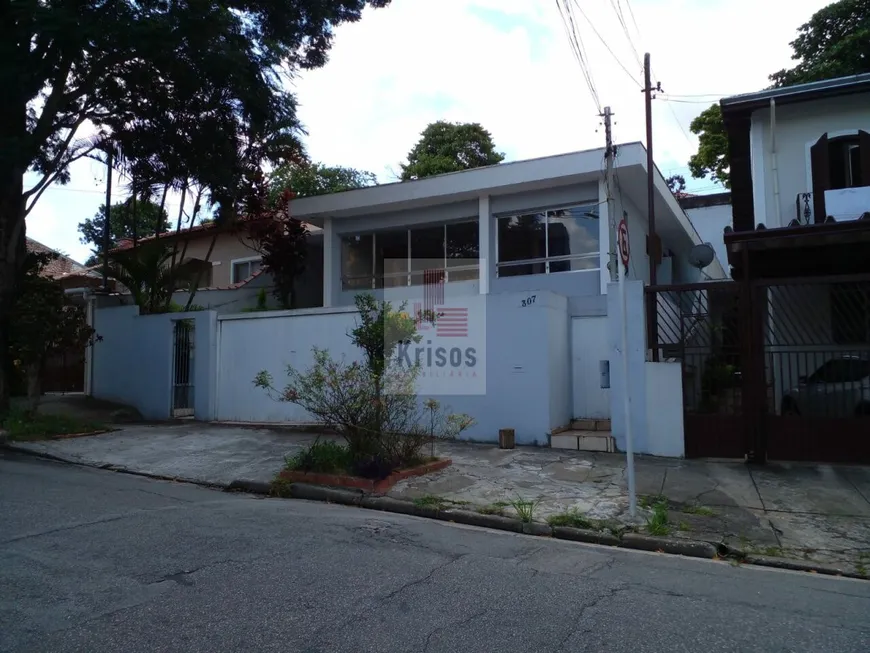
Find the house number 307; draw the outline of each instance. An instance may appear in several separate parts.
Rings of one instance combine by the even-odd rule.
[[[534,304],[536,299],[536,295],[532,295],[522,300],[521,301],[521,305],[522,307],[526,307],[530,306]]]

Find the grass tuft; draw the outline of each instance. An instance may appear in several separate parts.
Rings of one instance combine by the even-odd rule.
[[[525,523],[529,523],[533,521],[535,511],[541,499],[531,500],[527,500],[517,495],[517,497],[510,502],[510,505],[516,512],[521,521]]]
[[[659,501],[652,506],[653,515],[647,519],[647,530],[649,534],[657,536],[665,536],[669,534],[670,530],[668,516],[668,505],[666,501]]]
[[[559,526],[593,530],[597,530],[598,524],[580,514],[576,507],[565,512],[552,515],[547,518],[547,523],[551,526]]]
[[[696,504],[689,504],[682,508],[682,512],[695,515],[712,517],[716,515],[716,514],[711,508],[704,506]]]
[[[12,408],[0,422],[0,430],[6,431],[8,439],[15,441],[29,441],[50,438],[54,436],[94,432],[106,430],[106,426],[99,423],[82,420],[66,415],[33,413],[28,411]]]

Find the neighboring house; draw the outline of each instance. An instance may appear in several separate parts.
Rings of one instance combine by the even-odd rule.
[[[189,269],[198,262],[201,266],[201,275],[194,303],[207,308],[214,307],[223,313],[251,307],[260,288],[271,288],[271,278],[261,274],[261,255],[249,235],[247,220],[242,220],[228,227],[222,227],[213,222],[198,225],[185,229],[170,231],[139,239],[135,246],[148,246],[159,240],[177,249],[178,263],[184,263]],[[319,289],[311,287],[310,272],[304,272],[297,282],[296,307],[303,308],[320,305],[322,294]],[[307,269],[319,271],[322,265],[321,236],[318,229],[309,226]],[[133,249],[133,240],[122,240],[113,251],[123,251]],[[186,292],[178,292],[175,297],[178,303],[184,304]],[[239,293],[227,292],[237,290],[243,291]]]
[[[58,281],[65,291],[74,297],[78,297],[84,294],[85,289],[102,288],[102,276],[97,270],[85,266],[65,255],[33,239],[26,237],[26,251],[43,254],[52,254],[56,257],[48,263],[42,271],[41,275]]]
[[[26,251],[43,254],[52,254],[56,256],[43,269],[40,275],[53,279],[58,282],[72,301],[83,305],[91,292],[103,286],[102,276],[96,271],[81,264],[67,256],[33,239],[26,237]],[[82,392],[85,388],[86,366],[86,352],[84,347],[74,350],[60,353],[47,360],[42,372],[41,386],[43,392]]]
[[[725,98],[720,102],[729,143],[733,224],[723,238],[734,281],[703,288],[674,287],[666,293],[683,308],[676,330],[651,336],[683,362],[686,455],[745,458],[761,462],[771,459],[870,463],[870,283],[870,73]]]
[[[682,193],[677,196],[680,205],[685,211],[699,235],[702,241],[710,243],[716,252],[716,257],[727,270],[728,262],[724,239],[725,228],[732,228],[731,192],[727,191],[718,193],[703,195],[694,195]]]

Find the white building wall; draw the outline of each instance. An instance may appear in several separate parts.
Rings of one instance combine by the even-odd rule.
[[[855,133],[859,130],[870,131],[870,94],[866,93],[775,107],[775,119],[779,199],[777,203],[774,191],[774,173],[771,152],[771,113],[769,108],[757,110],[752,114],[751,133],[753,184],[755,195],[755,223],[764,223],[769,228],[787,226],[791,220],[797,217],[795,204],[798,193],[812,192],[810,148],[825,132],[831,137]]]
[[[728,265],[727,252],[724,241],[724,228],[733,224],[732,208],[730,204],[686,209],[686,212],[703,242],[708,242],[713,246],[717,258],[727,271]]]

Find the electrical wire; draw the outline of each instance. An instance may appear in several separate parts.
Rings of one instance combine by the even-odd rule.
[[[616,14],[634,56],[639,68],[643,69],[643,64],[635,45],[624,17],[621,5],[619,0],[610,0],[610,4]]]
[[[668,94],[664,94],[660,96],[663,101],[668,102],[676,103],[695,104],[714,104],[718,102],[715,99],[699,100],[693,100],[674,98]]]
[[[601,103],[598,94],[582,41],[576,26],[571,8],[566,0],[556,0],[557,7],[559,11],[574,56],[580,66],[582,73],[594,102],[599,113],[602,113]]]
[[[633,82],[641,88],[644,88],[638,80],[621,61],[613,51],[607,42],[597,30],[592,22],[580,6],[578,0],[573,0],[573,4],[588,24],[596,36],[601,42],[619,66],[629,77]],[[565,5],[570,9],[572,5]]]

